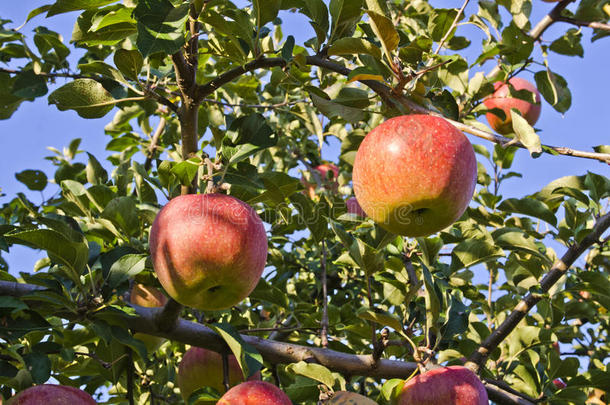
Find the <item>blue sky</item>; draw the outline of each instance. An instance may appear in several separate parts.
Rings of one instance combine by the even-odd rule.
[[[0,203],[5,203],[18,192],[25,192],[36,204],[42,200],[38,193],[29,193],[25,186],[15,179],[14,173],[27,169],[40,169],[52,174],[52,166],[43,158],[52,154],[45,147],[52,146],[60,149],[77,137],[82,138],[81,149],[94,153],[101,160],[108,155],[104,148],[109,139],[104,135],[103,126],[112,119],[112,113],[101,119],[85,120],[79,117],[73,111],[61,112],[48,104],[45,97],[32,102],[24,102],[10,120],[0,121],[0,147],[3,153],[0,163],[0,187],[6,196],[0,198]],[[584,59],[550,53],[549,58],[551,68],[566,78],[572,93],[572,108],[563,116],[543,101],[542,115],[535,127],[541,129],[540,136],[543,143],[559,146],[567,146],[577,149],[590,150],[591,146],[610,143],[610,131],[607,123],[610,113],[608,69],[610,62],[610,39],[606,38],[590,44],[591,31],[583,28]],[[509,179],[500,191],[506,197],[520,197],[538,190],[552,180],[565,175],[580,175],[590,170],[607,176],[610,172],[608,165],[589,160],[560,156],[545,155],[533,160],[525,150],[518,152],[512,169],[523,173],[523,179]],[[21,28],[28,35],[37,25],[43,25],[62,34],[67,44],[77,13],[69,13],[46,19],[40,15]],[[29,0],[15,1],[4,0],[0,6],[0,18],[13,20],[13,28],[21,25],[30,10],[50,2]],[[34,262],[41,256],[24,247],[12,247],[10,255],[4,255],[14,275],[20,271],[31,271]],[[300,44],[314,33],[302,15],[282,13],[284,35],[293,34]],[[481,34],[471,26],[461,26],[457,33],[472,39],[472,44],[465,54],[471,63],[478,54]],[[537,22],[551,8],[553,4],[533,0],[533,23]],[[561,35],[569,27],[564,23],[557,23],[544,34],[543,40],[549,43]],[[337,162],[338,142],[332,142],[323,151],[323,157]],[[438,0],[430,2],[438,7],[460,7],[462,0]],[[50,184],[44,192],[46,198],[57,190],[56,186]],[[467,15],[476,10],[476,2],[472,0],[467,9]],[[489,147],[491,143],[469,136],[472,141]],[[520,76],[533,82],[533,73],[523,72]],[[70,58],[73,66],[81,51],[75,51]],[[488,71],[491,67],[487,64],[482,71]],[[63,84],[64,80],[58,80],[57,85]],[[12,66],[19,67],[19,61]]]

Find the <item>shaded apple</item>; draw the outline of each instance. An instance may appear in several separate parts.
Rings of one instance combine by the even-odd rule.
[[[317,173],[320,179],[321,186],[336,193],[338,187],[337,179],[339,174],[339,170],[337,166],[331,163],[324,163],[313,168]],[[317,183],[312,173],[312,182],[307,181],[303,176],[301,179],[301,183],[305,186],[304,194],[308,196],[312,199],[315,199],[316,194]],[[329,173],[332,173],[332,179]]]
[[[505,119],[491,112],[486,113],[486,117],[492,129],[501,134],[513,133],[511,113],[511,108],[517,109],[530,125],[534,125],[537,121],[541,113],[540,95],[536,87],[531,83],[523,79],[516,77],[512,77],[508,82],[515,91],[526,90],[532,93],[536,103],[531,103],[523,99],[511,97],[509,85],[502,82],[496,82],[494,85],[495,90],[493,94],[484,100],[484,105],[489,109],[499,109],[503,111],[505,115]]]
[[[364,218],[366,217],[366,214],[358,202],[358,200],[354,197],[350,197],[346,202],[347,211],[348,213],[357,215]]]
[[[563,389],[567,387],[567,384],[562,380],[563,379],[557,378],[553,380],[553,382],[554,386],[558,389]]]
[[[58,385],[44,384],[31,387],[19,393],[7,401],[7,405],[64,405],[68,404],[73,405],[96,405],[96,403],[90,394],[77,388],[68,386]]]
[[[144,284],[135,283],[132,288],[130,294],[130,303],[136,305],[150,308],[157,307],[161,307],[165,305],[167,301],[167,297],[159,290],[153,287],[142,285]],[[148,352],[155,352],[165,340],[164,338],[135,332],[134,337],[144,343]]]
[[[292,403],[287,395],[277,387],[269,383],[261,381],[248,381],[240,384],[232,388],[223,395],[216,405],[292,405]]]
[[[365,213],[382,227],[391,232],[412,237],[429,235],[448,227],[462,215],[472,198],[476,183],[477,165],[472,145],[464,135],[443,118],[425,115],[407,115],[390,119],[373,129],[364,139],[357,152],[353,169],[353,182],[356,198]]]
[[[223,381],[223,367],[221,354],[215,352],[207,349],[196,347],[190,347],[185,353],[179,365],[177,381],[182,396],[186,402],[192,393],[197,390],[204,387],[210,387],[221,393],[225,392]],[[243,374],[237,360],[234,355],[228,355],[229,367],[229,382],[230,386],[234,386],[244,381]],[[253,375],[249,380],[260,380],[261,377],[260,372]],[[203,404],[207,402],[201,401],[196,404]]]
[[[470,370],[461,366],[450,366],[448,367],[440,367],[419,375],[407,381],[404,385],[401,392],[398,397],[397,405],[488,405],[489,403],[487,394],[484,386],[477,376]]]
[[[374,401],[357,393],[346,391],[338,391],[328,400],[323,403],[326,405],[379,405]]]
[[[202,310],[214,310],[225,309],[237,304],[249,295],[256,286],[265,266],[267,254],[267,240],[263,223],[254,210],[249,205],[234,197],[221,194],[207,194],[205,195],[185,195],[174,198],[158,213],[150,232],[150,248],[154,269],[161,284],[167,293],[178,302],[184,305]]]

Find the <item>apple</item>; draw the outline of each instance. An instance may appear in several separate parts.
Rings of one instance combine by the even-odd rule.
[[[337,179],[339,174],[339,170],[337,166],[331,163],[324,163],[313,168],[317,173],[320,178],[321,186],[334,192],[336,192],[338,188],[338,184]],[[304,194],[308,196],[312,199],[315,199],[317,183],[314,178],[312,184],[303,177],[302,176],[301,182],[305,187]],[[329,172],[333,173],[332,174],[332,181],[329,177]]]
[[[554,386],[558,389],[563,389],[567,387],[567,384],[560,379],[561,378],[557,378],[553,380],[553,382]]]
[[[398,397],[397,405],[489,405],[487,393],[484,386],[475,373],[465,367],[459,366],[450,366],[448,367],[440,367],[419,375],[407,381],[404,385]]]
[[[261,381],[248,381],[235,386],[225,393],[217,403],[217,405],[292,405],[292,403],[287,395],[277,387],[269,383]]]
[[[513,133],[511,113],[511,108],[517,109],[530,125],[534,125],[537,121],[541,113],[540,95],[535,86],[531,83],[523,79],[517,77],[513,77],[507,82],[512,86],[513,90],[526,90],[534,94],[535,99],[535,103],[531,103],[525,100],[511,97],[508,83],[496,82],[494,85],[495,90],[493,94],[484,100],[484,105],[489,109],[497,108],[502,110],[506,116],[504,120],[500,117],[491,112],[486,113],[486,117],[491,127],[497,132],[501,134]]]
[[[358,216],[365,218],[366,214],[358,202],[357,198],[355,197],[351,197],[346,201],[347,211],[348,213],[357,215]]]
[[[183,305],[202,310],[216,310],[225,309],[237,304],[249,295],[258,283],[266,263],[267,251],[267,238],[263,223],[252,207],[237,198],[227,195],[219,194],[191,195],[179,196],[173,199],[159,212],[152,225],[149,240],[153,266],[161,285],[170,296]]]
[[[223,366],[221,354],[215,352],[210,350],[193,346],[186,351],[179,365],[177,380],[178,385],[185,403],[193,392],[203,387],[209,387],[213,388],[220,393],[224,393],[225,389],[223,383]],[[244,381],[243,374],[237,360],[234,355],[228,355],[229,367],[229,382],[230,386],[234,386]],[[251,380],[260,380],[261,376],[260,373],[256,373],[248,379]]]
[[[167,297],[160,291],[156,288],[137,283],[135,283],[130,293],[130,303],[136,305],[149,308],[156,307],[161,307],[165,305],[167,301]],[[134,337],[144,343],[148,352],[153,352],[157,350],[165,340],[164,338],[154,336],[141,333],[135,333]]]
[[[94,399],[86,392],[70,386],[44,384],[31,387],[25,390],[20,392],[16,395],[8,400],[7,405],[63,405],[67,404],[80,405],[96,405]]]
[[[357,152],[353,168],[353,182],[356,198],[366,214],[386,230],[401,235],[413,237],[429,235],[448,227],[462,215],[472,198],[476,182],[477,164],[472,145],[464,135],[443,118],[427,115],[406,115],[389,119],[372,130],[364,139]]]
[[[374,401],[357,393],[346,391],[336,391],[330,399],[324,402],[324,405],[379,405]]]

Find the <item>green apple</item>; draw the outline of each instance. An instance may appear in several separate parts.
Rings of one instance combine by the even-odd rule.
[[[356,197],[364,212],[382,227],[391,232],[401,235],[413,237],[430,235],[449,226],[462,215],[472,198],[476,182],[477,164],[472,146],[466,137],[444,118],[426,115],[406,115],[390,119],[373,129],[364,139],[357,152],[353,169],[353,184]]]
[[[151,228],[149,240],[153,266],[161,285],[170,296],[183,305],[203,310],[220,310],[236,305],[249,295],[258,283],[266,263],[267,251],[267,236],[262,222],[252,207],[237,198],[221,194],[207,194],[203,195],[182,195],[171,200],[158,214]]]

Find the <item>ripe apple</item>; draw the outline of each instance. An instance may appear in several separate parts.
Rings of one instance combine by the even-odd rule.
[[[225,393],[217,403],[217,405],[292,405],[292,403],[287,395],[277,387],[269,383],[261,381],[248,381],[235,386]]]
[[[320,178],[321,186],[331,191],[336,192],[338,188],[338,184],[337,179],[339,174],[339,170],[337,166],[331,163],[325,163],[312,168],[316,171]],[[313,183],[309,182],[303,176],[300,181],[305,187],[304,193],[312,199],[315,199],[316,195],[316,190],[317,184],[314,178]],[[332,174],[332,180],[329,179],[329,172],[333,173]]]
[[[366,214],[358,202],[358,201],[355,197],[351,197],[346,201],[347,211],[348,213],[357,215],[364,218],[366,217]]]
[[[440,231],[455,222],[463,213],[471,200],[476,183],[477,165],[472,146],[466,137],[445,119],[427,115],[406,115],[390,119],[373,129],[364,139],[357,152],[353,169],[353,182],[356,198],[366,214],[382,227],[391,232],[411,237],[428,235]]]
[[[156,307],[161,307],[165,305],[167,301],[167,297],[162,292],[155,288],[137,283],[134,284],[130,293],[130,300],[131,304],[149,308]],[[145,345],[148,352],[153,352],[157,350],[165,340],[164,338],[154,336],[141,333],[135,333],[134,338],[142,341]]]
[[[158,214],[151,228],[149,241],[154,269],[161,284],[169,295],[181,304],[202,310],[214,310],[225,309],[237,304],[249,295],[256,286],[265,266],[267,254],[267,240],[263,223],[252,207],[237,198],[221,194],[206,194],[204,195],[182,195],[171,200]]]
[[[567,387],[567,385],[561,378],[557,378],[553,380],[553,382],[554,386],[558,389],[563,389]]]
[[[177,382],[185,403],[193,392],[203,387],[211,387],[220,393],[224,393],[222,355],[210,350],[193,346],[186,351],[180,363],[178,371]],[[229,382],[230,386],[234,386],[244,381],[243,374],[237,360],[234,355],[228,355],[229,367]],[[260,380],[261,376],[260,373],[256,373],[248,379],[251,380]]]
[[[74,387],[58,385],[43,384],[31,387],[25,390],[20,392],[16,395],[8,400],[7,405],[63,405],[67,404],[80,405],[96,405],[94,399],[86,392]]]
[[[510,92],[509,85],[502,82],[496,82],[494,85],[495,91],[491,96],[484,100],[484,105],[489,109],[497,108],[502,110],[506,116],[504,120],[500,117],[491,112],[486,113],[486,117],[491,127],[497,132],[501,134],[513,133],[511,113],[511,108],[517,109],[530,125],[534,125],[537,121],[541,113],[540,95],[535,86],[531,83],[523,79],[516,77],[512,77],[508,82],[514,90],[526,90],[534,94],[535,99],[535,103],[531,103],[525,100],[511,97]]]
[[[448,367],[440,367],[419,375],[407,381],[404,385],[398,399],[397,405],[489,405],[488,397],[484,386],[477,376],[470,370],[461,366],[450,366]]]

